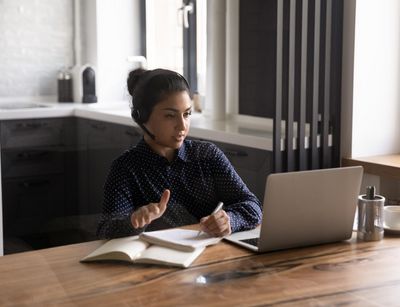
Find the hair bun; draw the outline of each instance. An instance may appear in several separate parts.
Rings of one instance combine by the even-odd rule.
[[[142,68],[138,68],[130,72],[128,76],[127,83],[128,91],[130,94],[132,96],[139,81],[143,75],[146,71],[146,70]]]

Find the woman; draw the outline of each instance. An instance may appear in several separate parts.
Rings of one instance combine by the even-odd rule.
[[[260,223],[262,213],[259,201],[248,189],[223,153],[213,144],[201,141],[186,140],[190,128],[191,103],[189,86],[184,77],[175,72],[162,69],[148,70],[138,69],[130,72],[127,83],[129,92],[132,96],[131,113],[133,119],[144,132],[144,137],[136,146],[126,151],[114,161],[105,184],[103,215],[98,227],[98,237],[109,238],[136,234],[141,232],[198,223],[203,231],[213,236],[224,236],[236,231],[251,229]],[[225,203],[223,209],[213,214],[212,213],[219,202]]]

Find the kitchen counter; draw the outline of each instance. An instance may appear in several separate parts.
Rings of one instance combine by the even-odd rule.
[[[129,102],[117,102],[88,104],[45,102],[37,102],[41,107],[17,109],[0,109],[0,120],[25,119],[40,118],[63,117],[75,116],[82,118],[97,120],[119,124],[138,126],[133,121],[130,115]],[[272,151],[273,146],[272,139],[272,120],[266,119],[266,124],[262,126],[243,124],[233,120],[212,120],[201,114],[197,113],[192,115],[191,126],[189,136],[219,142],[229,143],[259,149]]]
[[[42,100],[23,100],[9,99],[7,102],[0,98],[0,121],[14,120],[73,117],[95,120],[129,126],[138,126],[133,121],[130,115],[129,101],[119,102],[86,104],[70,103],[60,103]],[[268,151],[272,151],[272,120],[266,119],[264,124],[258,126],[252,123],[240,124],[232,120],[212,120],[203,115],[195,112],[191,117],[191,128],[189,133],[189,137],[208,140],[227,144],[231,144]],[[3,253],[2,208],[2,202],[0,198],[0,257]],[[2,191],[1,186],[1,176],[0,179],[0,196]]]

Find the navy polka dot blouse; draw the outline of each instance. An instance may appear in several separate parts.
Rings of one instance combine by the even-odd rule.
[[[201,218],[210,214],[220,200],[224,203],[224,209],[230,217],[232,232],[251,229],[260,223],[262,214],[261,206],[259,201],[254,194],[249,191],[224,154],[213,144],[201,141],[185,140],[172,163],[154,152],[143,139],[136,146],[126,151],[113,162],[104,187],[104,194],[103,213],[98,227],[97,234],[99,238],[111,238],[137,234],[145,230],[149,231],[198,223]],[[165,213],[145,227],[140,229],[134,229],[130,222],[131,213],[141,206],[159,202],[162,192],[168,188],[172,192]]]

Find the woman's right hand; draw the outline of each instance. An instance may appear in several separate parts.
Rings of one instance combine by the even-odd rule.
[[[170,190],[166,189],[162,195],[159,203],[151,203],[147,205],[141,207],[132,213],[131,218],[131,223],[134,228],[141,228],[149,224],[154,220],[162,216],[166,209],[170,196]]]

